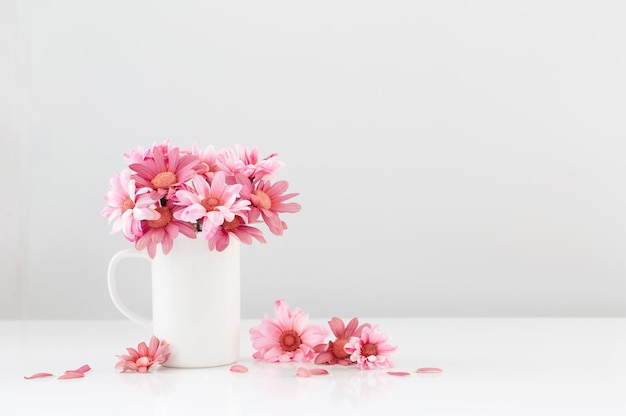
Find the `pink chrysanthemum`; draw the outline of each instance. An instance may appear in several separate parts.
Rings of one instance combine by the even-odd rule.
[[[327,332],[325,328],[312,324],[307,325],[308,315],[298,308],[291,311],[287,303],[282,300],[276,300],[275,307],[276,322],[272,321],[266,314],[261,324],[250,329],[250,333],[253,346],[257,351],[253,355],[254,359],[272,362],[286,362],[290,361],[303,362],[310,361],[315,355],[313,347],[323,342]]]
[[[214,146],[210,145],[203,150],[199,150],[197,143],[193,143],[190,153],[191,154],[197,157],[202,165],[202,169],[198,173],[205,176],[210,180],[214,177],[213,176],[219,169],[217,165],[217,152]]]
[[[192,224],[188,222],[179,220],[175,218],[176,212],[184,208],[175,206],[170,199],[166,205],[155,209],[160,215],[159,219],[142,221],[142,236],[135,241],[136,250],[142,250],[147,247],[149,257],[154,258],[156,254],[156,247],[160,242],[164,254],[168,254],[173,246],[173,240],[181,233],[190,238],[196,238],[196,227]]]
[[[115,365],[115,368],[121,368],[122,372],[131,371],[135,371],[145,373],[149,371],[151,367],[157,365],[165,363],[169,358],[171,354],[168,352],[169,344],[164,341],[166,340],[159,340],[156,336],[152,336],[148,347],[145,342],[141,342],[136,349],[127,347],[128,355],[120,355],[116,356],[121,360]]]
[[[142,235],[141,220],[155,220],[159,218],[159,214],[155,211],[156,201],[151,198],[148,187],[137,190],[135,180],[131,179],[130,171],[124,170],[120,175],[116,174],[111,178],[108,192],[105,198],[106,205],[102,210],[101,214],[109,219],[109,223],[113,222],[111,233],[115,233],[121,230],[126,239],[132,242]]]
[[[219,169],[232,174],[240,173],[251,179],[257,180],[271,178],[276,171],[284,165],[278,159],[278,155],[275,153],[259,161],[258,150],[256,147],[245,148],[240,145],[236,145],[237,153],[229,149],[224,149],[218,152],[216,163]]]
[[[255,184],[241,175],[237,175],[236,179],[242,186],[241,194],[242,198],[249,199],[252,203],[249,215],[249,222],[254,223],[261,216],[271,232],[276,235],[282,236],[287,226],[279,217],[279,213],[295,213],[301,210],[300,204],[293,202],[286,203],[285,201],[300,194],[297,193],[285,194],[288,188],[288,182],[283,180],[272,184],[268,181],[263,180],[259,181]]]
[[[133,177],[140,186],[153,189],[157,192],[159,197],[163,197],[170,198],[175,191],[177,187],[193,178],[202,167],[197,157],[190,154],[181,154],[178,147],[171,148],[168,153],[164,153],[162,146],[154,146],[152,150],[152,158],[149,157],[140,162],[131,164],[130,168],[137,173]]]
[[[123,156],[125,160],[129,165],[135,163],[140,163],[147,159],[153,158],[153,149],[160,148],[163,154],[167,154],[169,151],[169,146],[170,138],[163,140],[163,143],[154,143],[151,148],[147,149],[140,147],[137,148],[124,153]]]
[[[346,327],[344,323],[340,318],[334,317],[328,322],[332,331],[336,338],[334,341],[329,341],[328,344],[321,344],[315,347],[315,351],[319,353],[315,359],[315,364],[332,364],[348,365],[353,364],[348,353],[343,349],[352,336],[360,337],[364,328],[372,326],[368,323],[358,326],[358,320],[355,316]]]
[[[373,326],[363,328],[362,332],[360,337],[356,336],[350,338],[349,342],[345,344],[344,349],[350,356],[351,361],[355,362],[362,370],[378,368],[389,368],[394,366],[390,360],[390,356],[398,347],[388,344],[388,335],[381,333],[377,325]]]
[[[242,185],[237,184],[231,185],[226,185],[224,172],[216,172],[210,184],[201,176],[194,177],[191,182],[191,188],[178,190],[175,195],[177,202],[183,209],[174,213],[174,218],[189,222],[200,221],[205,239],[214,234],[214,229],[222,225],[227,221],[232,222],[236,215],[243,215],[244,211],[249,210],[249,200],[236,200]]]
[[[261,243],[266,243],[266,241],[262,234],[262,231],[255,227],[246,224],[242,216],[235,216],[232,221],[226,221],[220,226],[214,228],[211,234],[206,235],[205,237],[208,241],[209,249],[212,250],[222,251],[230,244],[230,236],[231,234],[242,243],[250,245],[253,241],[254,238]]]

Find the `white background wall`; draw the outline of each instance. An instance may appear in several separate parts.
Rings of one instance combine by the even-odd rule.
[[[169,137],[174,145],[258,146],[264,155],[277,151],[287,165],[277,176],[288,180],[304,209],[298,214],[284,217],[290,228],[282,239],[268,236],[268,244],[242,247],[242,316],[254,318],[271,311],[273,299],[282,298],[316,316],[626,316],[626,165],[624,161],[626,122],[626,6],[620,1],[330,1],[300,2],[271,0],[260,2],[14,0],[3,3],[1,62],[2,166],[0,317],[51,318],[121,318],[108,297],[105,272],[112,253],[131,246],[119,235],[110,236],[107,221],[99,215],[110,176],[124,167],[122,153],[138,146],[145,147]],[[127,264],[124,296],[141,311],[149,311],[148,265]]]

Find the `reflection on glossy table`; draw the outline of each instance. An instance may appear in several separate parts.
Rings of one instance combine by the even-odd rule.
[[[391,343],[400,346],[394,355],[395,370],[412,372],[411,376],[395,377],[387,374],[386,370],[362,371],[354,367],[325,366],[330,375],[301,378],[295,376],[298,363],[272,364],[253,361],[248,331],[258,320],[242,320],[241,363],[251,370],[244,374],[229,372],[229,366],[204,369],[178,369],[162,367],[148,374],[120,373],[115,370],[116,355],[151,337],[146,330],[124,320],[98,321],[0,321],[0,414],[5,415],[317,415],[347,414],[366,415],[414,414],[423,415],[626,415],[626,318],[460,318],[375,319],[361,319],[376,324],[391,336]],[[59,374],[87,363],[93,368],[83,379],[61,380],[54,378],[24,380],[23,376],[39,372]],[[440,367],[445,371],[440,374],[416,374],[419,367]],[[325,324],[326,320],[310,320],[314,323]]]

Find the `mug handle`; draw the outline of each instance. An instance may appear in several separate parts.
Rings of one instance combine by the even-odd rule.
[[[117,252],[110,260],[108,268],[108,287],[110,296],[114,304],[121,313],[130,320],[152,331],[152,320],[140,315],[129,308],[122,301],[117,289],[117,280],[116,273],[117,267],[120,261],[126,258],[138,258],[146,260],[151,260],[145,251],[139,251],[132,249],[128,249]]]

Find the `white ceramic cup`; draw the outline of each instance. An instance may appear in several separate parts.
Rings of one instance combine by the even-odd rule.
[[[202,238],[192,239],[179,235],[169,253],[164,255],[159,246],[154,259],[150,259],[147,252],[133,249],[119,251],[111,258],[108,269],[109,292],[113,302],[120,312],[130,320],[151,330],[154,335],[170,344],[171,358],[163,365],[171,367],[194,368],[219,366],[234,363],[239,359],[240,347],[240,242],[232,237],[229,246],[222,252],[209,250],[207,241]],[[151,261],[152,289],[152,319],[139,315],[124,304],[118,293],[116,271],[119,261],[134,257]]]

